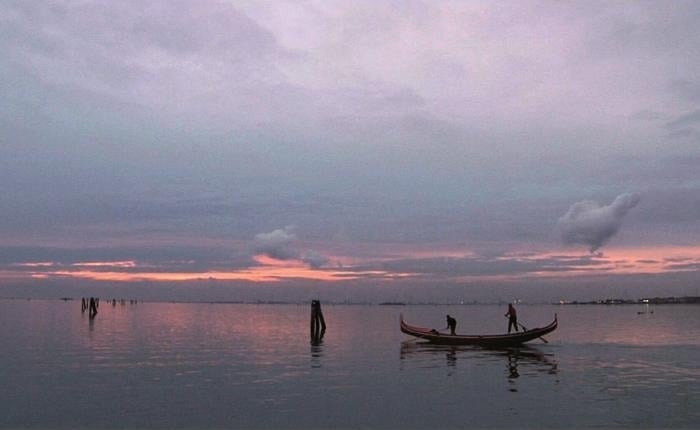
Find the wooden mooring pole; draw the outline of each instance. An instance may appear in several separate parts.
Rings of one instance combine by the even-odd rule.
[[[326,329],[326,325],[325,320],[322,313],[320,301],[316,300],[312,300],[311,305],[311,311],[310,330],[311,338],[312,342],[320,342],[325,334]]]

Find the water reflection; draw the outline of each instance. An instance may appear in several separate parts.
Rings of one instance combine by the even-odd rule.
[[[607,427],[697,428],[700,421],[700,372],[697,365],[700,354],[700,318],[696,307],[657,308],[652,318],[639,318],[632,308],[625,314],[625,308],[565,307],[559,315],[569,316],[547,345],[501,350],[400,343],[404,336],[397,330],[395,309],[376,306],[328,306],[329,337],[317,342],[310,338],[308,305],[139,304],[138,308],[105,306],[91,323],[73,302],[0,300],[0,339],[6,347],[0,355],[2,382],[0,389],[0,428],[90,427],[100,423],[114,427],[186,427],[297,428],[320,427],[407,428],[463,427],[517,428],[525,425],[536,428]],[[634,335],[630,320],[636,321],[639,342],[649,333],[648,346],[605,341],[609,333]],[[443,314],[430,307],[414,307],[415,320],[428,320],[430,315]],[[494,307],[469,307],[474,320],[494,314]],[[533,308],[527,311],[549,316],[551,307]],[[474,331],[490,331],[490,326],[475,326]],[[681,332],[666,340],[669,329]],[[399,344],[402,358],[396,361]]]
[[[323,356],[323,341],[321,336],[317,338],[312,338],[310,350],[310,358],[311,358],[310,362],[312,368],[319,368],[323,366],[321,360]]]
[[[472,360],[493,362],[495,360],[503,360],[506,365],[506,374],[508,380],[518,379],[523,371],[534,374],[543,374],[558,375],[558,363],[551,352],[546,353],[536,348],[527,346],[493,349],[471,346],[436,345],[424,342],[405,341],[401,344],[400,357],[402,362],[411,359],[419,359],[433,368],[434,362],[445,360],[447,368],[455,368],[460,360]]]
[[[447,364],[447,366],[452,367],[456,366],[457,358],[457,353],[456,348],[453,347],[446,351],[445,355]]]
[[[509,374],[508,378],[510,379],[514,379],[519,378],[518,367],[518,359],[516,354],[514,354],[510,353],[509,355],[508,353],[508,370]]]

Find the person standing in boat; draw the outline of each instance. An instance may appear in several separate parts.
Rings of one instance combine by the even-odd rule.
[[[447,327],[445,328],[449,328],[451,333],[449,334],[453,335],[456,335],[456,323],[457,325],[456,319],[452,317],[448,314],[447,316],[446,314]]]
[[[517,318],[517,314],[516,310],[512,304],[508,304],[508,312],[504,315],[509,318],[508,328],[508,332],[510,335],[511,331],[511,327],[514,327],[516,332],[519,331],[518,326]]]

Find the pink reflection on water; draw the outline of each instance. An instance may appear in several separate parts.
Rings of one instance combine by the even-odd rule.
[[[271,306],[211,304],[144,303],[113,306],[103,299],[96,319],[89,322],[86,317],[75,317],[76,329],[83,332],[77,338],[83,352],[92,356],[92,366],[103,367],[130,368],[149,367],[176,369],[178,376],[190,375],[193,370],[203,371],[212,366],[235,366],[238,357],[244,356],[246,361],[252,361],[263,367],[286,365],[290,357],[306,356],[308,352],[308,310],[306,306]]]

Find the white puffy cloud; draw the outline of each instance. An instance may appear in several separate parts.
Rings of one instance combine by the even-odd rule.
[[[254,247],[255,254],[261,254],[279,260],[285,260],[298,259],[300,255],[299,251],[294,248],[292,244],[297,238],[293,231],[293,227],[288,226],[283,229],[277,229],[267,233],[260,233],[255,236]]]
[[[278,229],[265,233],[260,233],[255,236],[253,252],[257,255],[264,255],[279,260],[299,260],[307,264],[312,268],[319,268],[325,265],[329,262],[328,258],[316,251],[312,250],[300,250],[295,245],[297,238],[294,232],[294,226],[288,226],[283,229]]]
[[[625,193],[618,196],[610,205],[604,206],[594,201],[587,200],[574,203],[569,209],[566,214],[559,219],[557,226],[563,241],[569,244],[585,244],[589,247],[590,252],[594,252],[602,246],[617,233],[626,214],[639,203],[640,197],[636,194]]]

